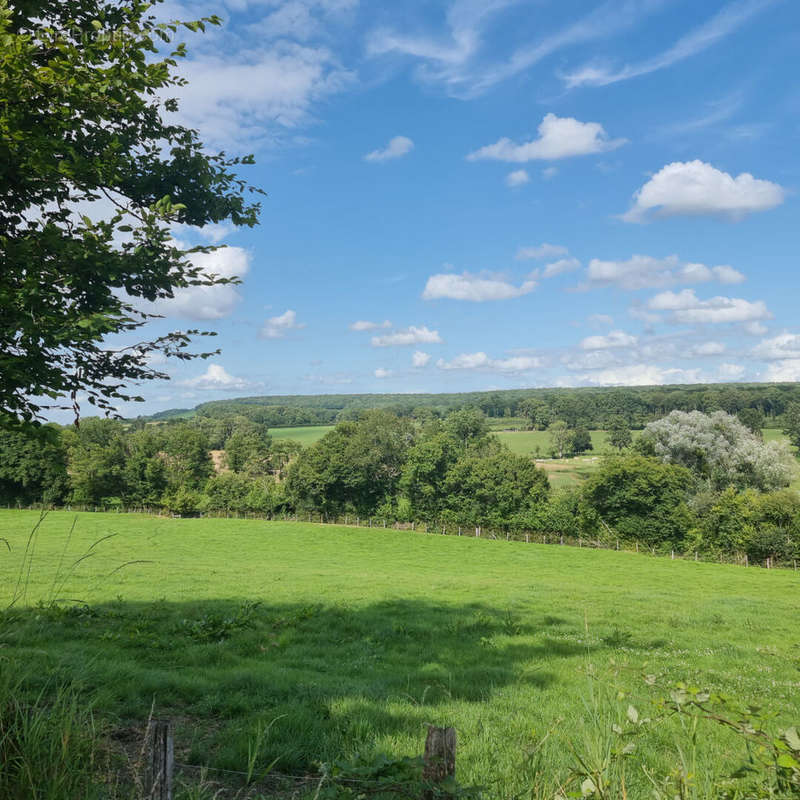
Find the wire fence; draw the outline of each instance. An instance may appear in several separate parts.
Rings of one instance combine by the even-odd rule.
[[[794,556],[789,557],[767,556],[762,559],[752,559],[745,553],[704,552],[697,550],[687,552],[676,550],[669,545],[650,545],[640,541],[618,538],[609,527],[606,537],[594,538],[576,533],[513,529],[469,524],[459,524],[448,521],[402,521],[370,516],[363,517],[353,514],[333,515],[318,511],[265,513],[224,510],[198,512],[186,515],[172,513],[160,507],[83,505],[50,506],[42,504],[18,505],[6,508],[20,510],[47,510],[87,513],[139,514],[163,518],[181,519],[190,518],[228,519],[327,525],[389,531],[406,531],[430,535],[462,536],[517,543],[551,545],[635,553],[674,560],[727,564],[745,567],[797,570],[799,558]]]

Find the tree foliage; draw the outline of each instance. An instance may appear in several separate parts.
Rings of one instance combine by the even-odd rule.
[[[666,417],[648,425],[637,441],[637,447],[641,452],[652,455],[667,463],[678,464],[689,468],[698,479],[708,483],[713,489],[720,490],[730,485],[741,489],[750,487],[765,491],[783,488],[789,484],[796,470],[796,463],[786,444],[781,442],[764,443],[735,417],[721,411],[707,415],[700,412],[687,412],[674,411]]]
[[[183,248],[171,236],[176,222],[197,226],[227,220],[238,226],[256,225],[259,206],[244,200],[249,187],[236,173],[239,165],[253,160],[206,154],[196,132],[172,121],[178,104],[173,97],[183,82],[177,72],[178,60],[186,55],[185,44],[170,42],[182,30],[177,23],[158,24],[148,1],[50,0],[12,3],[0,0],[0,248],[3,252],[0,291],[0,415],[34,420],[48,404],[62,404],[67,396],[77,416],[81,392],[95,405],[109,412],[117,401],[134,399],[125,387],[132,381],[169,377],[151,367],[147,356],[155,351],[185,359],[193,330],[137,341],[131,337],[154,315],[142,310],[144,302],[173,297],[175,290],[195,285],[211,285],[231,280],[205,273],[191,257],[212,247]],[[184,23],[184,30],[201,30],[219,18]],[[130,342],[112,347],[106,340],[118,333]]]

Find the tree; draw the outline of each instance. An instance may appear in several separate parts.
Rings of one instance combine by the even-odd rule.
[[[623,417],[615,417],[610,423],[608,427],[608,443],[619,451],[630,447],[632,443],[632,433],[629,426]]]
[[[326,513],[343,513],[348,510],[363,514],[374,513],[375,509],[396,493],[409,447],[413,444],[412,423],[407,419],[401,419],[386,411],[375,410],[364,413],[358,422],[341,422],[314,445],[306,449],[289,467],[286,482],[288,495],[298,507],[320,510]]]
[[[609,536],[609,531],[623,539],[640,540],[651,545],[667,542],[677,544],[685,537],[692,519],[687,503],[693,483],[689,469],[639,455],[610,457],[587,481],[581,492],[581,514],[583,526],[599,536]]]
[[[0,503],[18,503],[28,504],[36,502],[57,503],[62,500],[68,489],[68,480],[65,448],[56,426],[42,426],[39,437],[30,437],[20,430],[0,430]]]
[[[171,229],[177,222],[197,226],[229,219],[236,226],[255,226],[260,206],[245,201],[245,192],[254,190],[235,174],[239,165],[252,163],[252,157],[238,158],[206,154],[196,132],[166,119],[178,106],[171,96],[184,81],[176,74],[177,60],[187,54],[183,43],[167,47],[179,24],[159,24],[149,10],[152,4],[135,0],[46,0],[11,4],[0,0],[0,246],[3,256],[0,285],[0,417],[33,421],[47,407],[71,407],[79,415],[79,393],[85,393],[89,402],[110,413],[116,401],[134,399],[125,387],[128,382],[169,377],[151,367],[148,358],[154,351],[184,359],[197,356],[187,351],[194,329],[114,347],[106,339],[116,333],[130,337],[154,315],[142,309],[142,303],[172,297],[176,290],[195,285],[211,285],[231,281],[205,272],[192,257],[213,247],[182,248],[172,237]],[[213,17],[183,24],[188,30],[200,30],[221,20]]]
[[[784,414],[783,433],[788,436],[793,446],[800,448],[800,403],[792,402],[786,408]]]
[[[646,454],[652,455],[666,462],[685,466],[714,490],[721,490],[731,485],[739,489],[750,488],[766,491],[787,487],[797,470],[796,461],[784,442],[765,443],[751,432],[735,417],[721,411],[708,415],[697,411],[689,412],[673,411],[667,417],[647,425],[637,441],[637,449]]]
[[[578,454],[592,450],[593,446],[590,432],[582,425],[571,431],[571,436],[569,445],[571,454]]]
[[[740,422],[755,435],[760,438],[763,438],[764,416],[762,412],[757,409],[748,407],[740,410],[736,415]]]
[[[550,437],[551,449],[554,455],[557,453],[559,458],[564,458],[564,453],[569,450],[572,435],[566,422],[562,420],[557,420],[549,425],[548,430]]]

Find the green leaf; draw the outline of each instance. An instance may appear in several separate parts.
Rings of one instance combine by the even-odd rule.
[[[783,738],[787,745],[795,752],[800,752],[800,734],[795,726],[794,726],[784,731]]]
[[[800,762],[789,753],[784,753],[779,756],[777,760],[777,765],[782,768],[796,770],[800,770]]]

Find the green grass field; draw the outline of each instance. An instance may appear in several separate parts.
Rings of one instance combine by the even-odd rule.
[[[318,426],[309,426],[293,427],[273,428],[269,429],[269,434],[275,439],[290,440],[298,442],[304,446],[309,446],[314,444],[335,426],[331,425],[320,425]]]
[[[12,610],[0,613],[0,669],[24,677],[29,692],[51,691],[56,681],[72,681],[95,698],[95,714],[103,724],[121,732],[141,724],[151,710],[176,720],[177,761],[242,770],[258,729],[273,723],[259,745],[258,762],[292,774],[315,769],[316,762],[380,752],[407,756],[420,753],[427,723],[456,725],[459,737],[459,780],[484,785],[491,797],[533,796],[532,785],[566,773],[573,761],[569,748],[606,739],[631,702],[649,714],[649,698],[662,691],[641,679],[646,672],[664,686],[683,680],[770,705],[784,721],[800,721],[798,573],[677,561],[627,553],[400,532],[275,522],[158,518],[135,515],[80,514],[70,539],[71,514],[51,512],[40,528],[29,573],[22,557],[36,513],[0,511],[0,536],[9,541],[10,553],[0,541],[0,609],[5,609],[22,574],[25,595]],[[734,769],[741,754],[724,731],[708,722],[701,732],[703,774]],[[670,727],[643,734],[637,756],[658,775],[678,763]],[[651,797],[642,769],[630,767],[628,797]],[[532,753],[536,746],[548,772],[540,773]]]

